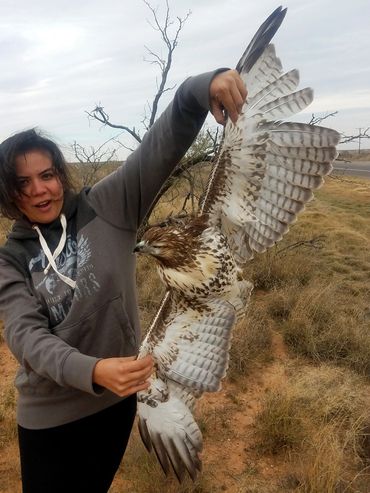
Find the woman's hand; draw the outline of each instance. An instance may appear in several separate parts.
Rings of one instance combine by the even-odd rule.
[[[247,89],[239,74],[236,70],[229,70],[218,74],[217,74],[212,81],[210,87],[210,93],[211,111],[217,122],[224,125],[226,121],[228,115],[234,124],[235,124],[240,113],[247,96]]]
[[[97,384],[108,389],[114,393],[122,397],[128,396],[149,387],[148,380],[153,370],[153,362],[152,357],[148,355],[141,359],[136,359],[136,356],[128,357],[108,358],[98,361],[93,372],[93,383]]]

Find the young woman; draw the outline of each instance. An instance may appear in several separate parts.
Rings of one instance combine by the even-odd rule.
[[[151,357],[136,360],[140,337],[135,281],[135,257],[133,253],[137,230],[164,182],[194,140],[210,109],[219,123],[224,123],[225,110],[235,122],[246,97],[246,89],[236,71],[222,69],[187,79],[177,91],[173,101],[145,136],[141,145],[118,170],[92,187],[77,194],[72,191],[65,161],[57,145],[34,130],[24,131],[9,138],[0,145],[0,211],[5,216],[16,220],[6,243],[0,250],[0,317],[5,323],[4,335],[8,345],[20,364],[15,383],[18,391],[17,417],[23,489],[24,493],[107,492],[124,453],[136,412],[136,392],[145,388],[153,367]]]

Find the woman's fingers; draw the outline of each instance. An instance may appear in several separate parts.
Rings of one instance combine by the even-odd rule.
[[[217,74],[211,83],[210,88],[211,111],[218,123],[225,124],[226,122],[226,116],[228,115],[233,122],[236,123],[238,117],[241,112],[247,96],[247,90],[244,83],[236,70],[229,70],[218,74]]]
[[[146,355],[145,357],[139,359],[135,356],[126,358],[127,357],[121,358],[120,358],[124,364],[126,362],[128,363],[131,370],[131,371],[135,371],[148,368],[152,368],[153,366],[153,360],[151,356],[150,355]]]
[[[118,395],[123,396],[129,395],[138,391],[133,389],[143,390],[149,386],[148,380],[153,370],[153,361],[150,355],[139,360],[135,357],[119,358],[109,358],[98,361],[93,372],[93,382],[98,384],[110,390]]]
[[[148,379],[149,379],[153,371],[153,361],[150,355],[145,357],[145,358],[137,360],[136,358],[133,362],[123,361],[123,365],[121,369],[121,376],[120,381],[116,389],[116,393],[122,397],[130,395],[139,391],[144,390],[150,386]]]
[[[150,383],[147,381],[130,387],[126,387],[123,391],[116,394],[120,396],[121,397],[126,397],[135,393],[145,390],[149,387]]]

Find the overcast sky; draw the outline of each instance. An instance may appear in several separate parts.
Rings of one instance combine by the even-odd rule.
[[[100,103],[109,114],[111,121],[140,128],[146,102],[151,101],[156,89],[156,67],[144,62],[146,45],[157,53],[164,52],[159,35],[149,24],[151,13],[141,0],[95,0],[78,2],[70,0],[0,0],[0,100],[1,116],[0,137],[1,141],[14,132],[36,126],[44,130],[58,142],[69,157],[68,148],[74,140],[85,146],[101,144],[116,133],[88,120],[85,112]],[[301,87],[310,86],[315,89],[315,99],[307,113],[300,116],[300,121],[309,121],[312,114],[319,115],[338,110],[338,115],[324,123],[346,134],[356,134],[358,127],[370,127],[370,0],[288,0],[282,5],[288,7],[288,13],[273,41],[285,71],[298,67],[301,77]],[[170,76],[170,85],[180,84],[186,77],[222,66],[234,67],[252,36],[263,20],[280,4],[278,0],[169,0],[173,17],[184,17],[189,9],[191,14],[181,33],[179,44],[174,54],[174,64]],[[163,11],[164,0],[153,0],[152,5],[159,6],[159,14]]]

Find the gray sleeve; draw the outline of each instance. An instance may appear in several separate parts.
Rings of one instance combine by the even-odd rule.
[[[9,348],[20,364],[28,371],[33,371],[39,375],[52,380],[61,386],[72,387],[96,395],[92,382],[92,373],[98,358],[84,355],[50,332],[48,328],[48,319],[42,312],[41,307],[37,299],[30,291],[22,274],[12,266],[5,261],[0,259],[0,317],[4,322],[4,337]]]
[[[135,231],[149,210],[164,183],[191,145],[202,126],[209,110],[209,86],[214,76],[225,69],[214,71],[189,78],[179,87],[172,102],[146,134],[138,148],[131,154],[123,166],[94,186],[89,193],[89,202],[98,214],[115,226]]]

